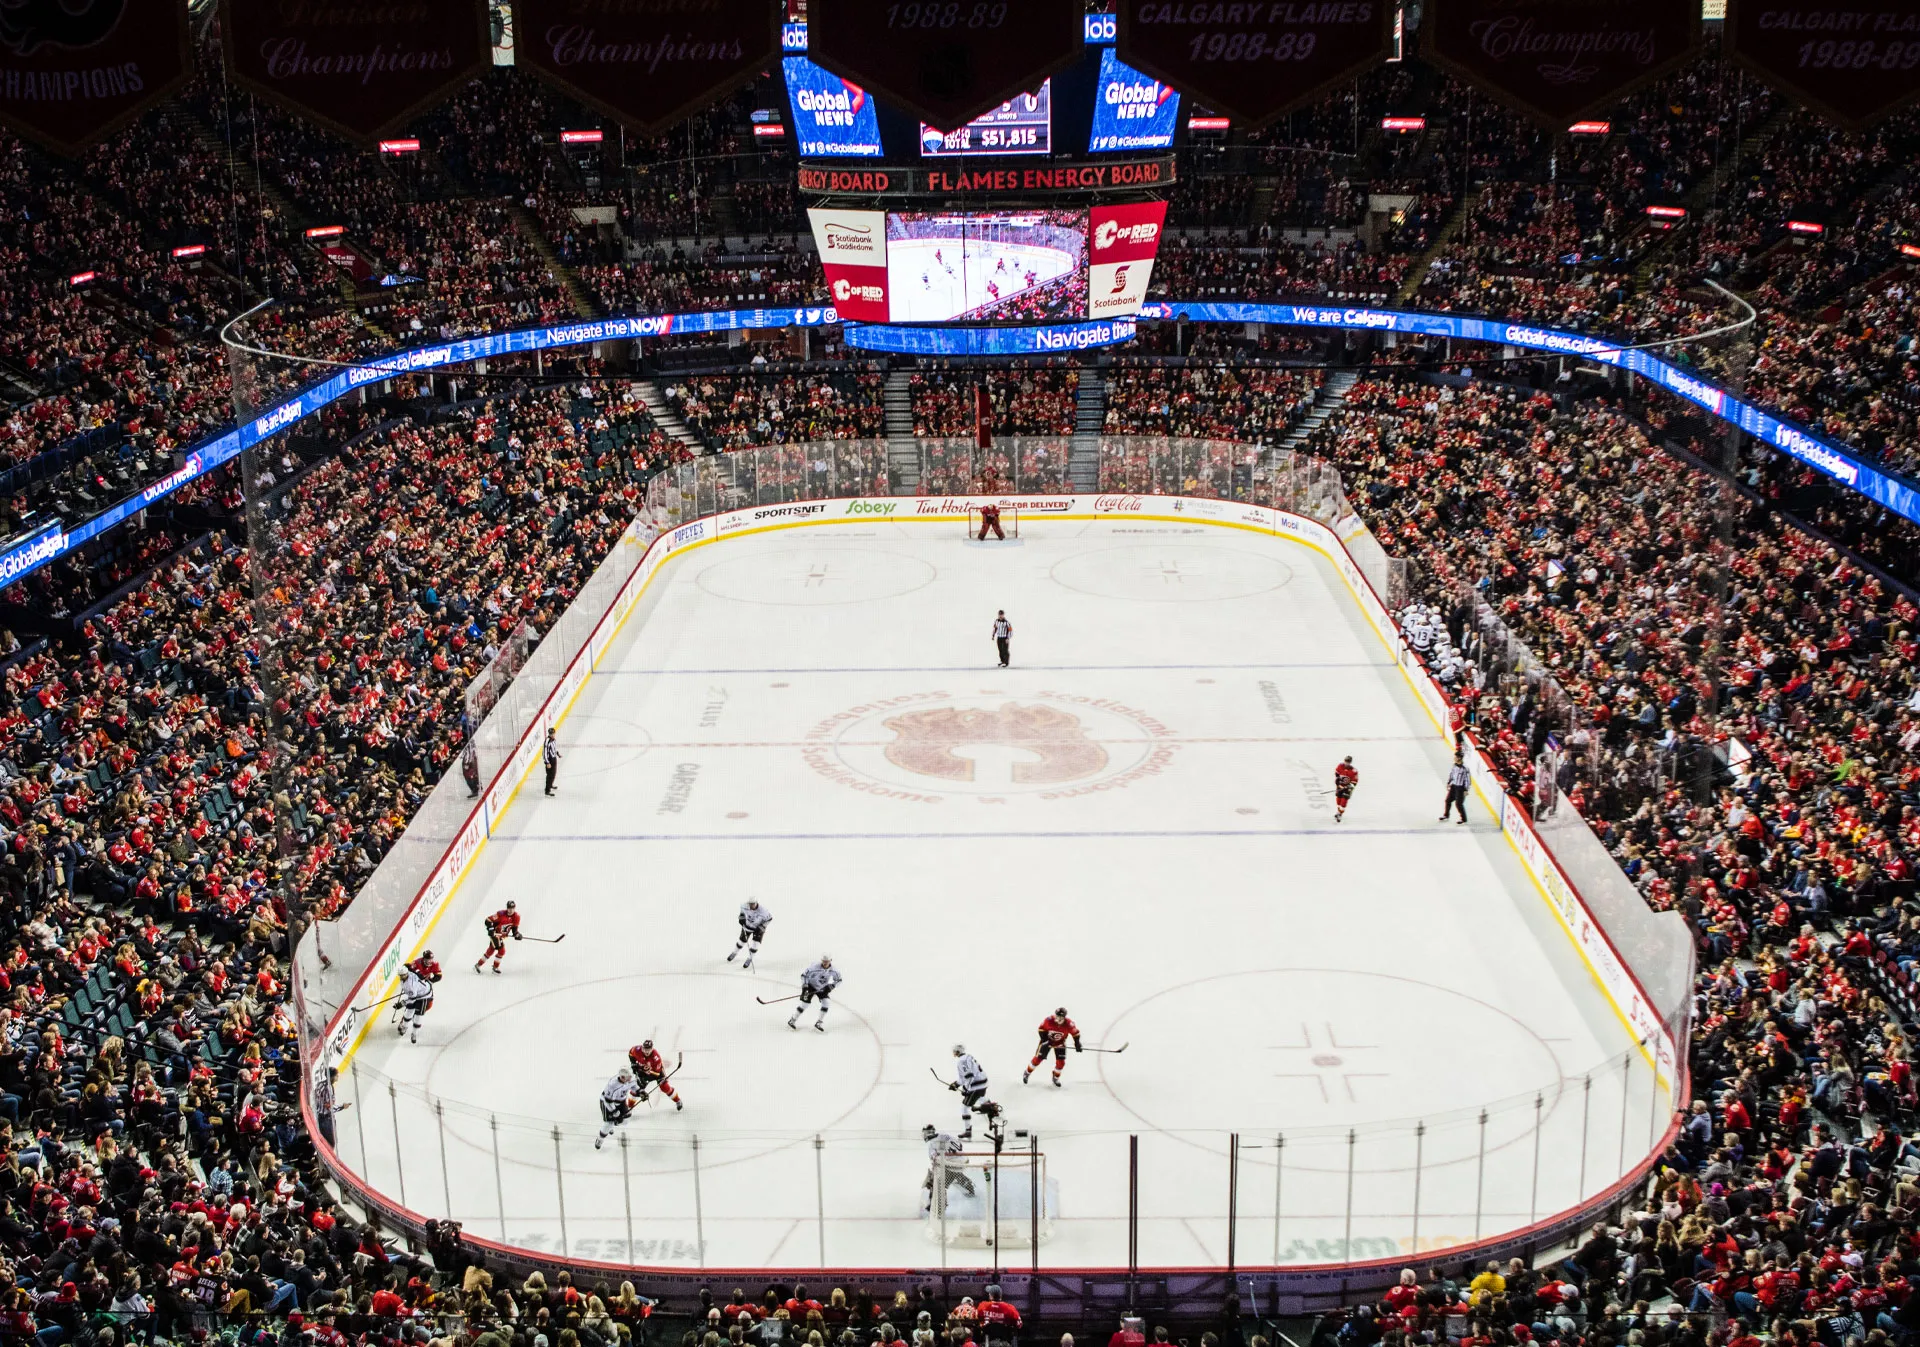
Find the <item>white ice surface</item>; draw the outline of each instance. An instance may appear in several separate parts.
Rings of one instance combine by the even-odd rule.
[[[411,1206],[538,1249],[566,1245],[574,1256],[715,1267],[938,1265],[944,1251],[918,1220],[922,1123],[957,1127],[957,1098],[940,1087],[958,1042],[980,1056],[1013,1127],[1035,1131],[1061,1205],[1042,1263],[1070,1267],[1126,1263],[1127,1136],[1140,1136],[1141,1262],[1165,1267],[1225,1260],[1229,1132],[1241,1133],[1239,1263],[1381,1256],[1520,1226],[1602,1188],[1644,1149],[1661,1105],[1614,1014],[1476,798],[1469,828],[1435,822],[1449,750],[1327,561],[1301,544],[1218,528],[1028,519],[1017,542],[966,542],[958,521],[801,527],[701,546],[668,563],[562,726],[558,795],[544,799],[537,767],[429,940],[448,973],[416,1046],[379,1024],[357,1057],[337,1129],[346,1159]],[[686,1112],[656,1098],[597,1153],[595,1098],[632,1043],[650,1035],[674,1062]],[[1108,1055],[1069,1055],[1064,1088],[1020,1083],[1040,1018],[1061,1004]],[[473,973],[484,913],[515,897],[530,935],[567,934],[564,945],[515,944],[501,976]],[[785,1027],[799,972],[825,952],[845,974],[823,1034]],[[776,916],[754,973],[724,962],[748,895]],[[1346,822],[1332,822],[1331,768],[1351,752],[1362,778]],[[1014,668],[998,671],[989,634],[996,608],[1014,623]],[[955,1265],[991,1255],[950,1248]]]

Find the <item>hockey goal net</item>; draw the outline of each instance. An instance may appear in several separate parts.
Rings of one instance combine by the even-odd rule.
[[[1058,1205],[1058,1183],[1048,1177],[1044,1152],[1006,1149],[996,1158],[991,1150],[961,1152],[929,1164],[927,1189],[923,1190],[928,1237],[952,1247],[991,1248],[1026,1248],[1051,1238]]]
[[[1002,506],[999,511],[999,519],[1002,530],[1007,538],[1017,538],[1019,534],[1019,512],[1016,508]],[[984,521],[984,515],[981,507],[971,507],[968,512],[968,538],[976,540],[980,539]],[[994,540],[990,529],[987,536],[988,541]]]

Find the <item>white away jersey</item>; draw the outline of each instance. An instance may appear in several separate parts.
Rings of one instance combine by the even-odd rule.
[[[804,972],[802,978],[803,986],[817,995],[829,994],[841,981],[843,977],[838,970],[816,963]]]
[[[764,905],[750,906],[743,903],[739,911],[739,923],[741,927],[750,931],[763,931],[770,923],[772,919],[771,913]]]
[[[632,1082],[621,1080],[616,1074],[604,1088],[601,1096],[602,1102],[619,1105],[624,1104],[633,1094],[634,1088]]]
[[[988,1080],[987,1073],[974,1056],[968,1052],[956,1060],[956,1077],[962,1091],[968,1093],[984,1090],[987,1086]]]
[[[431,983],[410,968],[405,970],[402,987],[402,998],[408,1001],[428,1000],[433,994]]]
[[[926,1142],[930,1161],[937,1162],[945,1157],[960,1154],[963,1149],[962,1143],[952,1135],[947,1133],[937,1133]]]

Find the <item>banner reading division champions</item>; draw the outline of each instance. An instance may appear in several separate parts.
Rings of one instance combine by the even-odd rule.
[[[0,122],[29,140],[61,153],[73,155],[125,124],[185,82],[192,73],[187,0],[0,0]]]

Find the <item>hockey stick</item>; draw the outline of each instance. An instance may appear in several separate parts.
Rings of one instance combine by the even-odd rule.
[[[381,1000],[371,1003],[363,1008],[363,1013],[376,1009],[402,997],[405,992],[397,992]]]
[[[929,1071],[937,1081],[947,1088],[952,1089],[957,1088],[957,1082],[950,1082],[940,1077],[933,1067],[928,1067]]]
[[[567,937],[565,932],[561,936],[549,938],[533,937],[521,937],[521,939],[531,942],[542,943],[560,943]]]
[[[1127,1043],[1123,1043],[1119,1048],[1107,1048],[1097,1047],[1089,1049],[1084,1049],[1084,1051],[1099,1053],[1108,1053],[1116,1055],[1125,1052],[1130,1045],[1130,1041]]]
[[[778,1004],[787,1001],[795,1000],[799,999],[798,993],[793,995],[776,998],[770,1000],[756,996],[756,1001],[762,1005]]]

